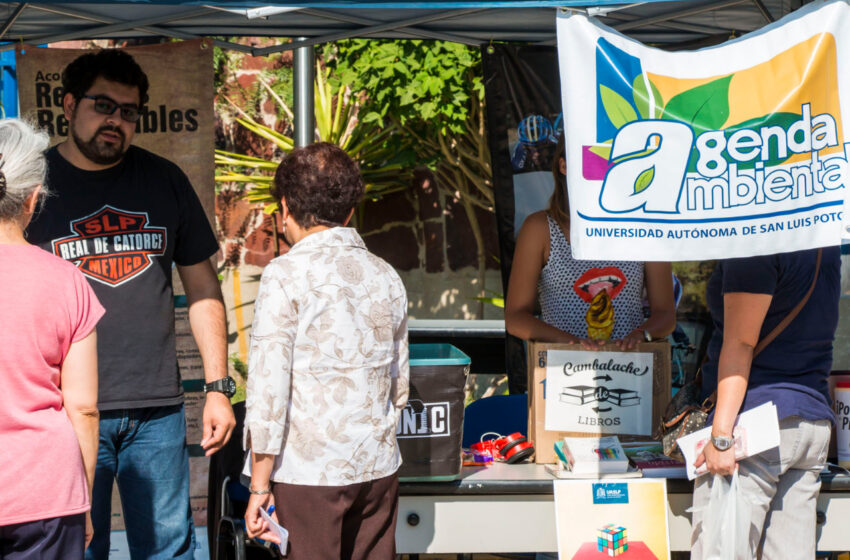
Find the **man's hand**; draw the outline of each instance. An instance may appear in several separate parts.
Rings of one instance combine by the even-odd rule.
[[[219,392],[207,392],[203,413],[203,436],[201,445],[205,451],[206,456],[210,456],[219,450],[229,441],[236,423],[231,404],[227,396]]]

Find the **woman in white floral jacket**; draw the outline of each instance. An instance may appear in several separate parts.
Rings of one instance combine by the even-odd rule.
[[[256,301],[250,352],[244,444],[252,450],[251,496],[245,518],[248,535],[276,541],[259,512],[275,503],[277,520],[289,531],[288,560],[394,559],[398,492],[397,471],[401,461],[395,433],[398,417],[408,398],[407,299],[403,285],[393,268],[368,251],[356,230],[346,227],[365,189],[356,163],[339,148],[325,142],[293,151],[283,159],[275,175],[272,193],[280,202],[284,223],[284,235],[292,249],[265,267]]]

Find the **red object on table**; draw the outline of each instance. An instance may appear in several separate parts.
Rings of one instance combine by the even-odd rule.
[[[613,558],[627,560],[658,560],[657,555],[656,557],[642,541],[629,541],[628,545],[628,550],[623,553],[613,557],[605,553],[598,551],[597,542],[587,542],[582,545],[572,558],[572,560],[599,560]]]

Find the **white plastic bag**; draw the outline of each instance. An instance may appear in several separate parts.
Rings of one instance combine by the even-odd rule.
[[[750,508],[741,491],[737,469],[729,480],[722,475],[714,475],[709,502],[704,511],[702,522],[703,538],[703,559],[708,560],[753,560],[754,554],[750,550],[749,536],[750,528]]]

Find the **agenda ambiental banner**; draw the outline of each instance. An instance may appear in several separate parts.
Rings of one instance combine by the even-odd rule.
[[[761,30],[719,46],[691,52],[667,52],[640,44],[582,15],[559,14],[557,28],[566,142],[573,255],[579,259],[700,260],[769,254],[839,244],[842,236],[843,208],[847,191],[850,139],[845,114],[850,114],[850,74],[844,70],[850,65],[850,7],[845,0],[835,0],[806,7]]]

